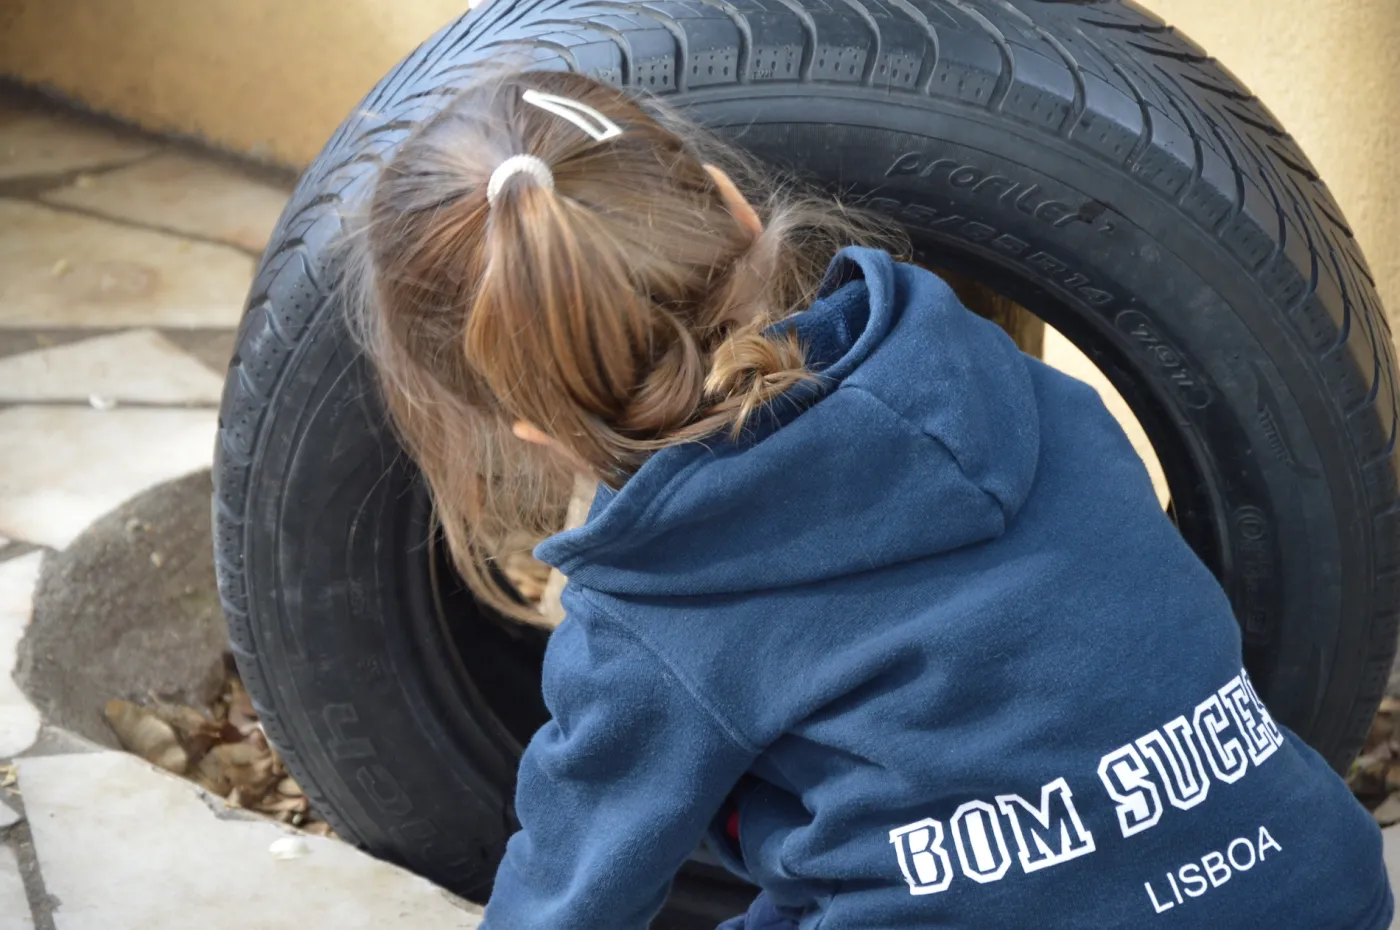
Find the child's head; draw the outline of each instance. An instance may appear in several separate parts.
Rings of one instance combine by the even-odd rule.
[[[414,133],[381,172],[355,245],[360,260],[351,270],[361,287],[355,327],[383,382],[388,409],[408,449],[426,476],[455,559],[476,592],[503,609],[509,603],[491,583],[488,563],[506,548],[557,531],[576,470],[617,487],[657,449],[722,433],[738,434],[753,412],[808,377],[799,344],[764,332],[771,324],[808,304],[834,251],[866,235],[840,207],[761,183],[752,166],[667,112],[577,74],[524,72],[490,77],[472,85]],[[546,448],[520,441],[519,434],[548,436]],[[728,180],[733,174],[754,206]]]

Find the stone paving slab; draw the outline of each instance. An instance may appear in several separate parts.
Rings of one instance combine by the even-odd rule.
[[[211,467],[218,414],[211,409],[118,408],[109,410],[72,407],[17,406],[0,412],[0,534],[61,550],[97,518],[150,486]]]
[[[14,200],[0,201],[0,302],[0,327],[163,326],[236,327],[254,270],[253,258],[230,247],[188,241],[177,237]]]
[[[23,819],[18,811],[3,800],[3,792],[0,792],[0,832],[14,825]]]
[[[250,252],[261,253],[287,200],[289,192],[248,178],[245,174],[212,161],[170,151],[86,181],[75,183],[41,196],[45,202],[81,207],[112,218],[163,228],[200,237],[219,240]]]
[[[236,332],[232,329],[164,329],[161,335],[188,353],[223,378],[227,373],[236,342]]]
[[[9,847],[0,845],[0,930],[33,930],[34,924],[28,904],[26,894],[15,853]]]
[[[78,118],[39,110],[31,106],[16,104],[5,96],[0,96],[0,180],[31,176],[61,175],[69,172],[131,162],[157,151],[159,144],[138,134],[90,124]]]
[[[34,589],[39,575],[43,552],[32,553],[0,563],[0,759],[12,757],[29,748],[38,736],[40,724],[39,714],[13,680],[12,673],[17,664],[18,646],[31,620]]]
[[[274,841],[297,834],[270,821],[227,808],[192,785],[120,752],[20,759],[19,774],[39,864],[47,890],[59,903],[52,916],[58,930],[189,930],[193,928],[304,930],[323,927],[338,930],[472,930],[480,925],[480,909],[399,868],[373,859],[339,840],[305,836],[304,856],[277,860],[268,849]]]
[[[123,403],[182,405],[218,405],[224,379],[165,338],[151,329],[140,329],[0,358],[0,403],[43,401],[67,401],[87,404],[93,398]]]

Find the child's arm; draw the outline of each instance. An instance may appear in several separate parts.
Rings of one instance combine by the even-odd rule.
[[[676,872],[700,840],[710,819],[758,753],[712,714],[651,650],[625,629],[604,616],[584,597],[569,589],[564,597],[569,619],[552,635],[545,661],[544,696],[554,718],[533,737],[520,765],[516,804],[522,829],[511,838],[486,911],[485,930],[644,930],[660,908]]]

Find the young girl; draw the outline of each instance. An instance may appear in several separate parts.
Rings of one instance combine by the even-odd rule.
[[[1225,594],[1161,512],[1145,469],[1093,390],[1021,354],[999,328],[965,310],[940,278],[876,250],[839,247],[864,234],[836,208],[730,180],[737,160],[655,106],[573,74],[527,73],[481,79],[407,141],[377,181],[362,242],[368,282],[359,328],[403,440],[425,472],[456,561],[481,598],[522,619],[531,616],[492,580],[508,539],[557,531],[576,473],[600,488],[585,525],[544,539],[536,554],[568,575],[565,618],[548,645],[543,690],[553,719],[535,735],[521,761],[516,808],[522,828],[510,841],[485,913],[487,930],[641,930],[659,911],[675,872],[707,833],[718,856],[764,891],[751,912],[725,927],[878,930],[905,928],[1388,928],[1393,908],[1376,827],[1318,755],[1273,721],[1241,664],[1240,637]]]

